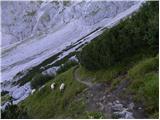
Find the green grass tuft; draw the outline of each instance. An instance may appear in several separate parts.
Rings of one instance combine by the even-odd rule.
[[[129,71],[129,76],[134,78],[140,76],[142,76],[147,73],[151,71],[158,71],[159,60],[158,55],[155,57],[150,57],[152,58],[145,59],[139,63],[131,69]]]
[[[10,100],[11,100],[11,96],[9,94],[5,94],[7,95],[1,96],[1,105],[2,105],[6,102]]]
[[[104,115],[100,112],[86,112],[87,119],[104,119]]]

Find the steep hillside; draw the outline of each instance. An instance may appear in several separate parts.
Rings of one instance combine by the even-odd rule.
[[[89,71],[82,67],[75,67],[57,76],[56,78],[45,84],[45,86],[36,91],[36,92],[18,105],[23,111],[24,109],[27,113],[27,117],[32,118],[157,118],[159,113],[158,112],[158,87],[159,80],[158,75],[158,56],[155,57],[145,57],[141,60],[135,60],[134,63],[128,63],[128,68],[124,69],[119,66],[115,67],[111,67],[110,69],[99,70],[95,72]],[[60,92],[59,87],[62,82],[65,83],[65,88],[64,92]],[[51,90],[50,86],[54,81],[56,84],[55,90]],[[2,117],[6,117],[3,113]],[[119,107],[123,105],[123,108]],[[10,110],[9,108],[8,114]],[[13,113],[15,114],[15,110]]]
[[[22,79],[25,81],[33,77],[31,81],[31,87],[37,90],[27,98],[19,103],[17,106],[11,105],[6,108],[2,113],[2,118],[89,118],[91,119],[96,118],[100,119],[101,118],[131,119],[138,118],[158,118],[159,114],[159,75],[158,77],[159,69],[159,40],[159,7],[158,2],[145,2],[138,12],[137,12],[123,20],[118,24],[106,30],[92,41],[81,48],[79,52],[72,53],[73,55],[78,57],[78,60],[73,57],[72,58],[68,57],[52,64],[61,65],[57,73],[50,77],[43,75],[44,71],[40,71],[42,66],[47,68],[48,63],[57,57],[58,55],[48,59],[31,70],[32,74]],[[64,90],[60,92],[60,86],[63,82],[65,85]],[[9,99],[6,92],[2,100]],[[55,86],[54,90],[51,89],[51,85],[54,81]]]
[[[48,75],[53,77],[59,68],[64,62],[60,61],[66,61],[75,57],[75,53],[94,38],[102,33],[106,29],[118,23],[122,19],[123,19],[139,9],[143,1],[131,2],[133,1],[99,1],[95,2],[89,1],[28,1],[2,1],[1,3],[2,9],[2,51],[1,58],[2,62],[1,67],[2,76],[1,83],[2,91],[8,91],[13,98],[14,102],[12,103],[16,104],[21,101],[28,97],[32,89],[30,83],[35,77],[34,76],[38,74]]]

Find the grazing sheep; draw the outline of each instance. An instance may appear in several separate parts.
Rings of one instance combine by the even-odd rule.
[[[37,90],[40,91],[46,86],[44,85],[42,86]]]
[[[55,83],[52,83],[51,86],[52,91],[55,87]]]
[[[65,84],[63,82],[60,86],[60,91],[63,91],[65,86]]]
[[[33,93],[37,90],[35,89],[34,88],[31,92],[31,95],[33,95]]]

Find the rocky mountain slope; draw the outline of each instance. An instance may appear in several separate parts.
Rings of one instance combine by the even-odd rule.
[[[2,37],[2,46],[6,46],[16,42],[19,41],[25,40],[31,36],[40,35],[48,32],[49,31],[55,32],[62,28],[68,23],[70,23],[76,20],[77,20],[77,25],[78,23],[84,26],[90,26],[95,25],[99,22],[105,19],[108,21],[115,16],[120,13],[131,7],[133,5],[137,3],[135,2],[97,2],[90,2],[92,1],[84,2],[86,1],[81,2],[59,1],[33,2],[2,2],[2,32],[4,37]]]

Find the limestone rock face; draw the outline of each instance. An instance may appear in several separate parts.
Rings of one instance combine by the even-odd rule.
[[[18,41],[23,40],[27,38],[32,35],[45,33],[51,29],[56,31],[66,24],[76,20],[80,20],[81,24],[89,26],[94,25],[99,22],[106,18],[109,20],[121,12],[129,8],[133,5],[137,3],[138,2],[125,2],[121,2],[123,1],[117,2],[112,1],[108,2],[104,1],[97,2],[85,1],[77,2],[73,1],[69,2],[65,1],[50,1],[46,2],[26,1],[27,2],[19,1],[3,1],[2,4],[2,46],[4,46],[12,44]]]

